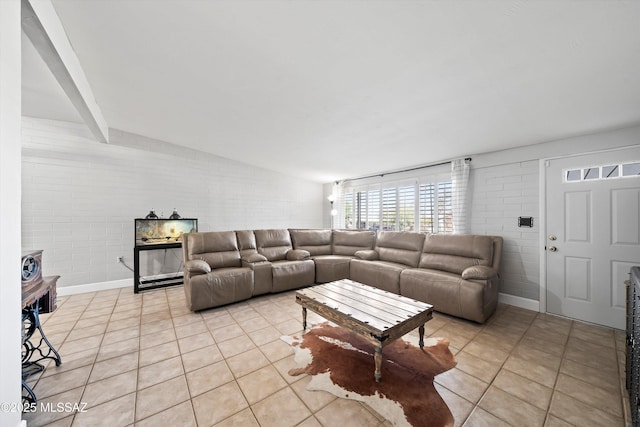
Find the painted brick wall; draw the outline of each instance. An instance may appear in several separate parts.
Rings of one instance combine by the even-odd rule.
[[[117,262],[117,256],[124,256],[127,264],[133,266],[134,218],[144,217],[153,207],[159,216],[169,217],[175,207],[183,217],[198,217],[200,231],[297,227],[322,227],[322,185],[211,155],[162,143],[150,150],[96,142],[83,125],[30,118],[23,118],[22,173],[23,177],[22,220],[23,249],[44,249],[43,273],[61,275],[59,286],[97,283],[129,278],[133,274]],[[164,260],[151,258],[144,263],[159,269]],[[179,262],[175,254],[168,254],[169,261]]]
[[[503,257],[501,265],[501,279],[500,292],[535,300],[539,299],[539,211],[539,161],[534,160],[487,167],[472,168],[470,174],[471,209],[469,221],[471,234],[501,235],[504,240]],[[534,216],[534,228],[518,228],[518,216]]]

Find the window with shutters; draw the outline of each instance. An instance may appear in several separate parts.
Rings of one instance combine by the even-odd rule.
[[[345,228],[354,228],[353,213],[353,193],[348,192],[344,196],[344,201],[345,223]]]
[[[375,230],[426,232],[431,233],[453,233],[452,208],[452,184],[450,180],[433,181],[435,182],[403,183],[397,185],[387,184],[381,189],[378,185],[372,188],[363,188],[347,191],[345,195],[345,227]]]
[[[368,201],[367,224],[367,229],[374,230],[380,230],[380,212],[381,208],[380,204],[381,200],[380,190],[368,190]]]
[[[453,233],[453,227],[452,196],[452,182],[439,182],[438,187],[438,233]]]
[[[397,205],[398,201],[397,192],[397,188],[384,188],[382,195],[382,220],[383,230],[396,230],[397,222]]]
[[[420,207],[419,211],[420,225],[420,231],[425,232],[432,233],[435,231],[434,220],[436,202],[435,195],[435,183],[428,183],[419,185],[419,203]]]
[[[415,201],[416,185],[404,186],[398,187],[398,202],[397,206],[398,224],[397,230],[402,231],[417,231],[415,228],[416,205]]]
[[[360,191],[356,193],[356,203],[355,208],[356,224],[355,228],[362,229],[366,229],[367,227],[366,218],[367,220],[367,191]]]
[[[350,214],[346,212],[345,219],[346,228],[354,228],[376,230],[380,229],[380,203],[381,197],[379,188],[375,190],[371,190],[359,191],[355,193],[355,197],[356,201],[355,206],[354,213],[356,220],[357,227],[350,227],[348,218]]]

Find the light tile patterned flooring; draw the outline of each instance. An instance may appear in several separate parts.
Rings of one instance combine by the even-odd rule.
[[[182,286],[134,294],[129,288],[60,297],[57,311],[43,316],[45,334],[60,351],[64,363],[59,367],[50,364],[40,376],[29,379],[42,403],[87,403],[86,412],[76,413],[50,411],[25,414],[29,426],[277,426],[386,426],[390,424],[364,404],[337,398],[324,392],[305,391],[309,377],[291,377],[286,372],[294,366],[292,351],[279,337],[301,331],[301,308],[294,301],[294,292],[264,296],[224,307],[193,313],[186,308]],[[426,326],[426,335],[448,337],[459,365],[435,378],[437,389],[454,414],[456,426],[625,426],[621,383],[624,377],[624,332],[589,325],[501,304],[496,313],[484,326],[436,313]],[[416,331],[405,338],[418,342]],[[310,312],[310,322],[323,320]]]

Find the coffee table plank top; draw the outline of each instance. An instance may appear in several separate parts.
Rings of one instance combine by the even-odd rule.
[[[394,324],[392,320],[385,317],[385,312],[364,307],[360,304],[355,304],[343,298],[338,294],[324,291],[306,290],[303,296],[309,299],[308,306],[313,309],[315,305],[320,315],[328,314],[322,309],[325,308],[336,313],[340,313],[341,317],[349,317],[353,321],[375,329],[381,331],[389,329]],[[362,311],[358,306],[364,309],[368,311]],[[330,320],[336,321],[332,317]]]
[[[422,323],[431,318],[432,305],[420,302],[346,279],[340,281],[312,287],[297,291],[296,295],[301,304],[313,309],[333,321],[346,321],[357,324],[365,329],[378,334],[387,333],[396,329],[403,331],[407,329],[403,326],[408,323],[414,324]]]
[[[372,287],[368,287],[364,288],[362,284],[345,279],[341,281],[341,287],[336,285],[335,282],[324,284],[329,289],[334,289],[353,299],[381,309],[389,312],[399,317],[405,316],[409,317],[419,313],[431,307],[429,304],[424,303]],[[370,298],[374,294],[376,299]]]
[[[365,296],[360,293],[345,289],[335,288],[331,286],[327,286],[312,290],[308,295],[316,300],[345,313],[349,313],[362,320],[368,319],[374,316],[374,325],[379,324],[381,325],[380,329],[387,329],[407,318],[420,313],[422,311],[414,311],[407,315],[403,310],[399,310],[393,305],[372,299]]]

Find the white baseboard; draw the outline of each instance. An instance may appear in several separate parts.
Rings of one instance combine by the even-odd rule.
[[[133,279],[122,279],[119,280],[80,285],[57,287],[56,291],[58,296],[65,296],[83,293],[93,292],[112,289],[130,287],[133,289]]]
[[[57,295],[63,296],[114,289],[118,288],[133,287],[132,279],[123,279],[113,281],[71,286],[57,287]],[[539,312],[540,308],[540,304],[539,301],[512,295],[501,293],[499,293],[499,302],[534,311]]]
[[[499,302],[530,310],[538,312],[540,311],[540,305],[539,301],[534,300],[517,296],[507,294],[499,293]]]

